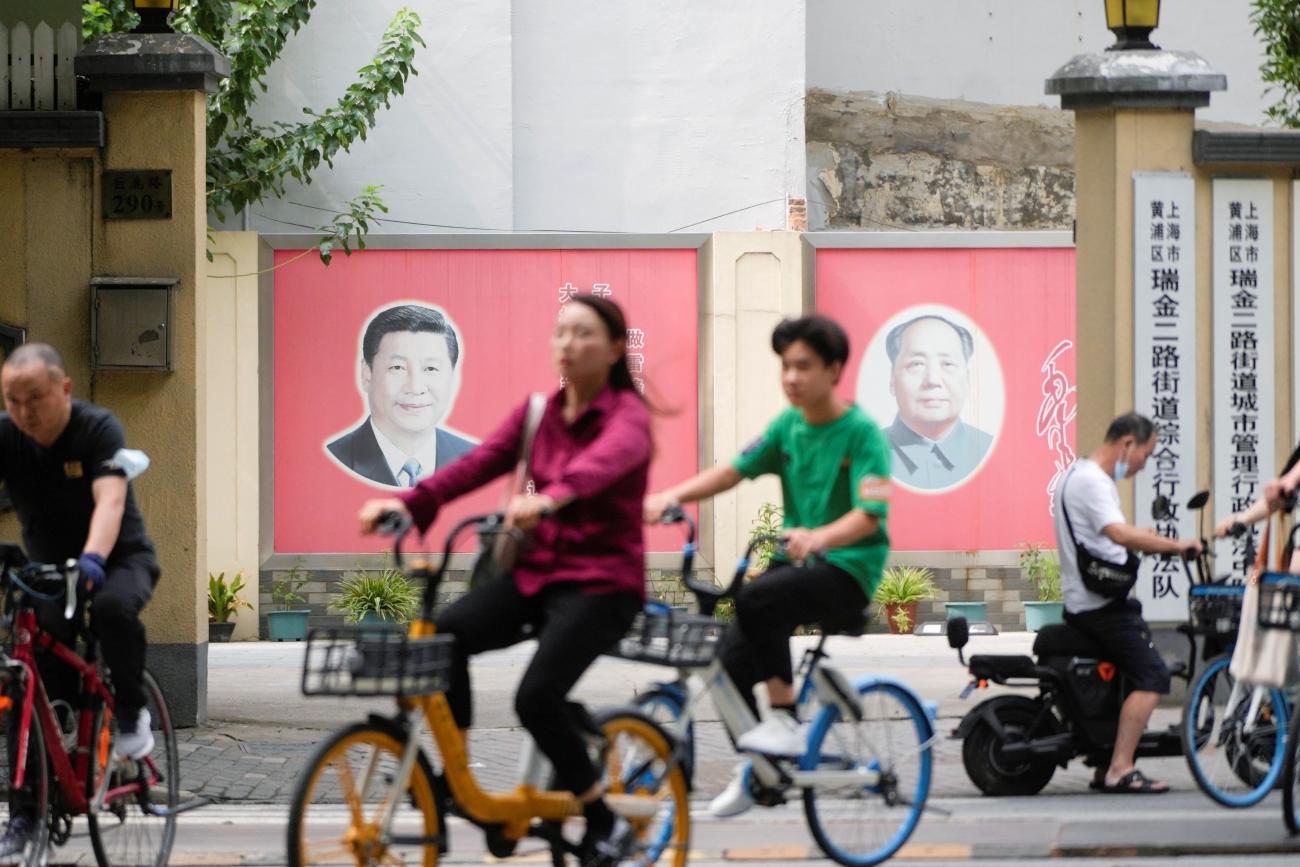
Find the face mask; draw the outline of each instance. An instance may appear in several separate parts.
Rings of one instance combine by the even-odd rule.
[[[1120,457],[1116,462],[1113,471],[1113,478],[1116,482],[1123,481],[1128,475],[1129,464],[1126,457]]]
[[[1128,471],[1128,462],[1122,458],[1116,461],[1113,472],[1113,477],[1116,482],[1122,481],[1127,477]]]

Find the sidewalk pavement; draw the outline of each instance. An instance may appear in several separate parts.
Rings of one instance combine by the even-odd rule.
[[[1092,772],[1077,761],[1057,773],[1042,795],[1029,798],[980,798],[961,766],[961,744],[946,737],[963,714],[989,692],[959,700],[968,676],[942,638],[872,635],[854,639],[837,637],[828,644],[833,661],[847,674],[885,673],[908,683],[926,700],[938,703],[939,719],[932,792],[921,825],[897,860],[982,860],[992,864],[1027,858],[1099,858],[1106,862],[1199,854],[1219,857],[1300,852],[1300,841],[1285,835],[1276,792],[1253,811],[1229,811],[1216,807],[1196,789],[1182,758],[1143,761],[1146,773],[1169,782],[1174,793],[1156,798],[1096,795],[1086,788]],[[183,788],[224,805],[194,812],[184,827],[200,835],[208,823],[212,840],[229,842],[228,825],[246,814],[261,817],[249,826],[248,834],[263,833],[267,841],[240,838],[241,864],[279,864],[283,815],[298,778],[319,742],[335,729],[373,712],[391,713],[391,703],[377,700],[304,698],[299,688],[303,644],[237,643],[209,648],[209,725],[179,732]],[[793,864],[820,856],[807,839],[799,800],[728,821],[708,818],[704,804],[725,786],[737,759],[711,707],[705,707],[695,730],[697,746],[693,846],[705,860]],[[476,717],[469,754],[481,784],[490,791],[513,789],[524,736],[513,714],[513,692],[533,649],[526,644],[474,659]],[[593,708],[628,702],[636,689],[672,674],[670,670],[602,658],[580,682],[575,695]],[[1026,653],[1033,642],[1029,633],[973,638],[968,653]],[[456,861],[483,863],[482,840],[475,830],[453,821]],[[1177,721],[1177,709],[1160,709],[1159,724]],[[796,638],[796,652],[813,640]],[[214,849],[208,856],[225,863]]]
[[[303,697],[299,688],[303,643],[247,642],[209,646],[209,724],[179,732],[183,788],[219,802],[288,803],[300,772],[316,747],[333,730],[373,712],[392,713],[391,700]],[[978,795],[961,767],[960,744],[945,737],[960,717],[988,692],[982,691],[964,702],[958,697],[969,678],[942,637],[870,635],[857,638],[835,637],[827,645],[835,665],[851,676],[867,673],[888,674],[906,682],[925,699],[938,703],[942,738],[936,745],[934,797],[972,797]],[[513,712],[513,691],[532,653],[531,642],[473,659],[476,724],[471,734],[470,757],[485,789],[512,789],[524,735]],[[672,670],[614,659],[600,659],[579,684],[575,695],[593,708],[628,703],[636,689],[673,675]],[[738,759],[711,707],[705,707],[696,728],[697,762],[694,797],[710,798],[724,787]],[[973,637],[968,653],[1026,653],[1032,643],[1032,633]],[[1054,776],[1047,793],[1086,792],[1091,772],[1077,762]],[[1195,790],[1181,759],[1144,762],[1148,772],[1168,780],[1176,790]],[[796,652],[816,640],[801,636],[793,640]]]

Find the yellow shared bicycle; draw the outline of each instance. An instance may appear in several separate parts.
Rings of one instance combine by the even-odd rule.
[[[407,632],[369,628],[313,630],[308,639],[301,689],[309,696],[394,696],[396,707],[391,716],[375,715],[340,729],[322,743],[300,778],[290,812],[287,844],[289,864],[434,865],[449,848],[445,816],[456,815],[483,830],[488,849],[496,858],[513,855],[520,841],[532,836],[548,843],[554,865],[562,865],[579,850],[562,832],[565,821],[582,814],[582,805],[569,791],[555,789],[551,766],[530,739],[521,753],[519,784],[503,793],[484,791],[471,768],[464,739],[443,693],[449,682],[454,638],[435,634],[432,613],[455,541],[473,527],[485,548],[504,528],[501,514],[466,518],[449,533],[439,566],[415,560],[408,576],[425,583],[420,614]],[[585,736],[595,761],[603,770],[607,804],[632,824],[637,838],[628,862],[686,864],[690,826],[687,783],[679,762],[673,762],[674,741],[659,725],[634,708],[619,708],[588,715]],[[380,530],[393,536],[397,569],[404,569],[401,547],[411,524],[394,514],[381,521]],[[429,735],[441,765],[436,767],[425,747]]]

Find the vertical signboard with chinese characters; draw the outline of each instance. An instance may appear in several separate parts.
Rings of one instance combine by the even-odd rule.
[[[1195,535],[1195,515],[1185,510],[1185,503],[1197,489],[1196,372],[1195,190],[1193,177],[1184,173],[1138,173],[1134,173],[1134,402],[1136,410],[1155,421],[1158,440],[1154,451],[1136,480],[1134,508],[1137,524],[1171,537]],[[1136,589],[1148,620],[1180,620],[1186,618],[1187,582],[1181,561],[1147,556],[1143,561]],[[1162,518],[1153,518],[1151,506],[1157,496],[1169,498],[1169,510]]]
[[[1213,258],[1213,482],[1216,518],[1244,510],[1262,493],[1263,484],[1273,477],[1274,449],[1274,337],[1273,270],[1274,240],[1273,193],[1271,180],[1214,179],[1213,184],[1212,254]],[[1241,576],[1247,567],[1247,539],[1232,541],[1230,571]],[[1228,563],[1219,562],[1219,571],[1227,571]]]

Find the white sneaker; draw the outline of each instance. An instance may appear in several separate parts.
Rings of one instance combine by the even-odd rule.
[[[710,802],[708,809],[711,815],[717,818],[725,818],[741,815],[756,804],[751,790],[752,764],[747,761],[736,766],[735,773],[726,788]]]
[[[151,730],[151,715],[147,709],[141,709],[137,718],[135,730],[120,730],[114,746],[114,754],[118,757],[124,757],[136,760],[141,759],[150,754],[154,748],[155,740]]]
[[[802,755],[806,751],[807,728],[785,712],[777,711],[758,725],[741,735],[737,742],[737,750],[760,753],[764,755],[789,757]]]

